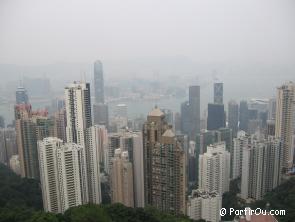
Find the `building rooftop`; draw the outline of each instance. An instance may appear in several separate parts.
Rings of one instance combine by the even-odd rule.
[[[165,137],[175,137],[175,135],[173,131],[171,129],[167,129],[162,136]]]
[[[147,115],[150,116],[160,116],[158,117],[163,116],[164,116],[164,114],[160,109],[156,107],[157,108],[155,108]]]

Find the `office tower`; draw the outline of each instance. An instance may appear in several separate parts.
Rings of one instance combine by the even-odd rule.
[[[100,104],[95,104],[94,103],[93,108],[94,124],[97,125],[105,125],[107,127],[109,126],[109,122],[108,109],[108,105],[106,104],[98,103]]]
[[[16,133],[14,128],[0,128],[0,163],[2,163],[8,166],[9,166],[9,162],[12,156],[18,154],[16,140]]]
[[[199,188],[209,192],[216,191],[221,195],[229,190],[230,170],[230,153],[226,150],[224,142],[216,143],[207,147],[207,152],[203,154],[199,155]]]
[[[237,134],[237,138],[234,138],[233,141],[233,150],[231,153],[232,170],[232,174],[231,178],[234,179],[241,177],[242,173],[242,168],[243,154],[243,150],[247,148],[249,143],[249,136],[243,131],[239,131]]]
[[[68,85],[65,89],[65,102],[67,122],[66,130],[67,138],[67,142],[76,143],[85,147],[85,130],[92,125],[91,114],[90,88],[90,83],[78,83],[74,82],[73,84]]]
[[[292,167],[293,163],[293,154],[294,150],[292,137],[294,132],[293,131],[293,124],[295,112],[294,108],[295,98],[295,83],[290,82],[283,85],[277,89],[276,108],[276,115],[275,122],[276,120],[275,129],[275,137],[281,139],[283,147],[283,167],[285,170]]]
[[[102,159],[101,156],[103,156],[107,144],[106,143],[107,133],[104,126],[100,126],[96,125],[91,127],[86,130],[86,148],[85,152],[86,158],[87,168],[88,190],[89,202],[97,204],[101,203],[101,195],[100,174],[100,164]]]
[[[188,197],[188,212],[187,214],[190,219],[195,220],[200,220],[202,219],[206,221],[214,222],[218,222],[221,220],[220,211],[220,210],[222,206],[222,196],[216,192],[215,191],[211,192],[206,191],[198,189],[199,190],[192,190],[192,194]]]
[[[62,144],[62,140],[52,137],[50,137],[38,142],[38,149],[40,169],[40,175],[44,210],[48,212],[62,213],[69,208],[88,203],[88,197],[86,173],[86,167],[85,150],[82,146],[72,143]]]
[[[145,198],[146,204],[153,206],[162,211],[169,212],[175,214],[185,213],[186,171],[185,155],[184,151],[176,137],[165,121],[165,114],[157,107],[148,114],[147,120],[144,126],[143,131],[144,166],[144,174],[145,178],[144,182]]]
[[[56,137],[64,141],[65,142],[67,142],[66,137],[66,124],[67,126],[66,119],[66,112],[64,108],[55,112],[53,117],[54,127],[54,137]]]
[[[9,161],[9,165],[11,170],[16,174],[19,175],[21,175],[21,171],[20,164],[19,156],[17,155],[12,155]]]
[[[267,120],[267,124],[266,135],[269,136],[275,136],[275,120],[273,119],[271,120]]]
[[[276,116],[276,98],[271,98],[270,100],[269,98],[268,111],[268,120],[275,120]]]
[[[16,132],[18,151],[20,161],[21,169],[21,176],[29,178],[39,178],[39,170],[38,161],[37,146],[36,129],[35,125],[32,120],[32,111],[30,105],[21,104],[15,106],[15,115],[16,117],[15,122]]]
[[[239,130],[242,130],[246,132],[248,131],[248,124],[249,118],[248,109],[248,105],[247,101],[240,101],[239,114]]]
[[[236,137],[238,131],[239,117],[239,105],[233,100],[228,103],[228,126],[231,130],[232,128],[233,136],[234,137]]]
[[[219,82],[220,83],[214,83],[214,104],[223,104],[223,83]]]
[[[209,103],[208,106],[208,112],[207,125],[207,129],[210,130],[217,130],[217,129],[225,127],[225,118],[224,105],[222,104],[213,104]]]
[[[263,139],[259,138],[254,134],[251,139],[250,145],[243,148],[242,166],[241,185],[241,197],[246,200],[250,199],[261,200],[265,194],[270,191],[277,187],[281,182],[282,156],[282,143],[278,140],[273,137],[268,137],[267,139]]]
[[[190,86],[189,89],[189,101],[187,101],[181,104],[181,129],[182,133],[186,134],[189,136],[190,140],[195,140],[195,136],[200,132],[200,86]]]
[[[195,136],[200,132],[200,86],[189,86],[189,99],[190,121],[191,123],[190,134],[188,134],[190,140],[195,140]]]
[[[94,79],[95,97],[95,101],[96,103],[100,103],[104,104],[104,85],[103,70],[103,66],[101,61],[97,60],[94,64]]]
[[[117,104],[115,108],[114,115],[118,117],[122,117],[126,118],[128,117],[127,114],[127,105],[125,104]]]
[[[111,191],[112,203],[121,203],[128,207],[134,207],[134,201],[133,178],[133,168],[132,164],[129,160],[128,153],[128,151],[121,151],[121,149],[116,149],[115,152],[113,160],[112,158],[111,180]]]
[[[181,118],[180,116],[181,122],[180,120],[181,124],[181,132],[185,134],[190,135],[191,133],[191,126],[190,113],[190,109],[189,102],[188,101],[181,103]]]
[[[29,102],[27,91],[24,87],[20,86],[19,86],[16,91],[16,104],[28,104]]]
[[[216,131],[201,130],[200,134],[197,135],[196,142],[196,152],[200,153],[198,154],[202,154],[206,152],[207,152],[207,147],[211,144],[218,142],[220,142],[220,136],[219,138],[217,133],[216,135]]]
[[[224,141],[226,145],[226,150],[229,152],[233,151],[232,150],[233,137],[232,133],[232,129],[228,128],[221,128],[217,130],[216,133],[218,137],[218,141]]]

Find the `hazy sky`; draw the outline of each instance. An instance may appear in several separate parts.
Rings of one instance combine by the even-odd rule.
[[[38,0],[0,0],[0,63],[29,64],[45,64],[59,62],[84,62],[91,63],[96,59],[131,59],[140,57],[187,56],[200,63],[216,62],[231,63],[255,62],[262,63],[295,64],[295,0],[158,0],[92,0],[73,0],[50,0],[46,1]]]

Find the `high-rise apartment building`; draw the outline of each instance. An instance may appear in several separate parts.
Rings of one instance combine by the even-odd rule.
[[[66,124],[67,126],[66,119],[66,112],[64,108],[55,112],[53,117],[54,127],[54,136],[64,141],[65,142],[67,142],[66,137]]]
[[[232,100],[228,104],[228,128],[232,129],[233,137],[236,137],[238,131],[239,117],[239,104]]]
[[[195,220],[200,220],[202,219],[206,221],[214,222],[218,222],[221,220],[220,211],[220,210],[222,206],[222,195],[221,195],[214,191],[210,192],[197,189],[199,190],[192,190],[192,194],[188,197],[188,201],[187,214],[190,219]]]
[[[251,140],[249,145],[243,148],[242,164],[241,187],[241,197],[246,200],[251,199],[258,200],[262,199],[265,194],[270,191],[277,187],[281,183],[282,157],[282,144],[279,140],[272,137],[268,137],[267,139],[263,139],[256,135],[252,135]]]
[[[90,83],[78,83],[74,82],[73,84],[68,85],[65,89],[65,99],[66,115],[67,119],[66,124],[67,122],[66,130],[67,138],[67,142],[76,143],[85,147],[85,130],[92,125],[91,114],[90,86]]]
[[[211,145],[207,147],[207,152],[199,156],[199,189],[211,192],[216,191],[221,195],[229,190],[230,172],[230,152],[226,151],[226,147],[224,142],[219,142],[221,143],[216,143]]]
[[[38,142],[38,147],[40,171],[40,175],[44,210],[49,212],[62,213],[69,208],[72,207],[88,203],[88,190],[86,174],[86,165],[85,150],[82,146],[72,143],[63,144],[61,139],[50,137]]]
[[[121,203],[128,207],[134,207],[134,198],[133,175],[133,168],[132,164],[129,160],[128,151],[123,151],[120,149],[116,149],[115,152],[114,156],[112,159],[111,179],[110,184],[111,182],[111,195],[112,203]]]
[[[242,173],[242,168],[243,154],[243,150],[247,148],[249,144],[249,137],[244,131],[240,131],[237,133],[237,137],[233,139],[233,148],[231,154],[232,170],[232,174],[231,178],[234,179],[241,177]]]
[[[97,104],[100,103],[104,104],[104,85],[103,70],[103,66],[101,61],[97,60],[94,64],[94,79],[95,97],[95,101]]]
[[[105,138],[106,140],[105,130],[104,126],[98,126],[96,125],[91,127],[86,130],[86,147],[85,151],[87,167],[88,190],[89,202],[97,204],[101,203],[101,195],[100,172],[100,165],[102,158],[99,156],[104,155],[104,151],[106,144]]]
[[[277,89],[276,108],[276,115],[275,122],[276,120],[275,129],[275,137],[281,139],[283,148],[283,168],[286,170],[293,166],[293,155],[294,151],[292,135],[294,134],[293,129],[293,124],[295,112],[295,85],[292,81],[283,85]]]
[[[143,135],[144,162],[145,190],[145,200],[147,205],[151,205],[162,211],[169,212],[175,214],[185,213],[186,206],[185,202],[186,182],[186,166],[185,153],[173,131],[169,127],[169,126],[165,121],[165,114],[158,108],[154,108],[148,115],[146,123],[144,124]]]
[[[16,138],[20,163],[21,175],[22,177],[33,178],[39,178],[39,170],[38,161],[37,146],[36,127],[32,119],[32,114],[31,105],[22,104],[15,106],[15,120]]]
[[[112,161],[115,154],[115,150],[120,148],[122,152],[127,151],[129,160],[132,165],[133,177],[134,178],[133,182],[134,194],[133,193],[134,201],[134,207],[144,207],[145,204],[144,199],[144,192],[145,194],[144,185],[144,168],[143,157],[142,132],[134,132],[126,130],[120,131],[122,132],[109,134],[108,158],[109,162],[109,171],[111,172],[113,162]]]

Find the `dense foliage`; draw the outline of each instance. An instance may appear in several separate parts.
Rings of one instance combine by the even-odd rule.
[[[128,208],[121,204],[105,205],[85,205],[72,208],[68,210],[63,214],[46,213],[42,211],[42,200],[40,186],[39,182],[35,180],[21,178],[15,174],[5,166],[0,164],[0,222],[142,222],[185,222],[190,221],[187,217],[183,216],[176,217],[172,215],[162,213],[153,208]]]
[[[254,208],[260,207],[260,208],[264,209],[269,205],[268,209],[281,210],[286,210],[286,214],[287,215],[278,217],[279,221],[282,222],[291,222],[295,221],[295,178],[290,178],[292,179],[288,180],[284,183],[279,186],[271,192],[265,195],[264,199],[260,201],[253,203],[251,207]]]
[[[22,207],[31,208],[38,209],[36,210],[42,209],[42,198],[40,186],[39,182],[35,180],[22,178],[9,169],[4,165],[0,164],[0,208]]]

